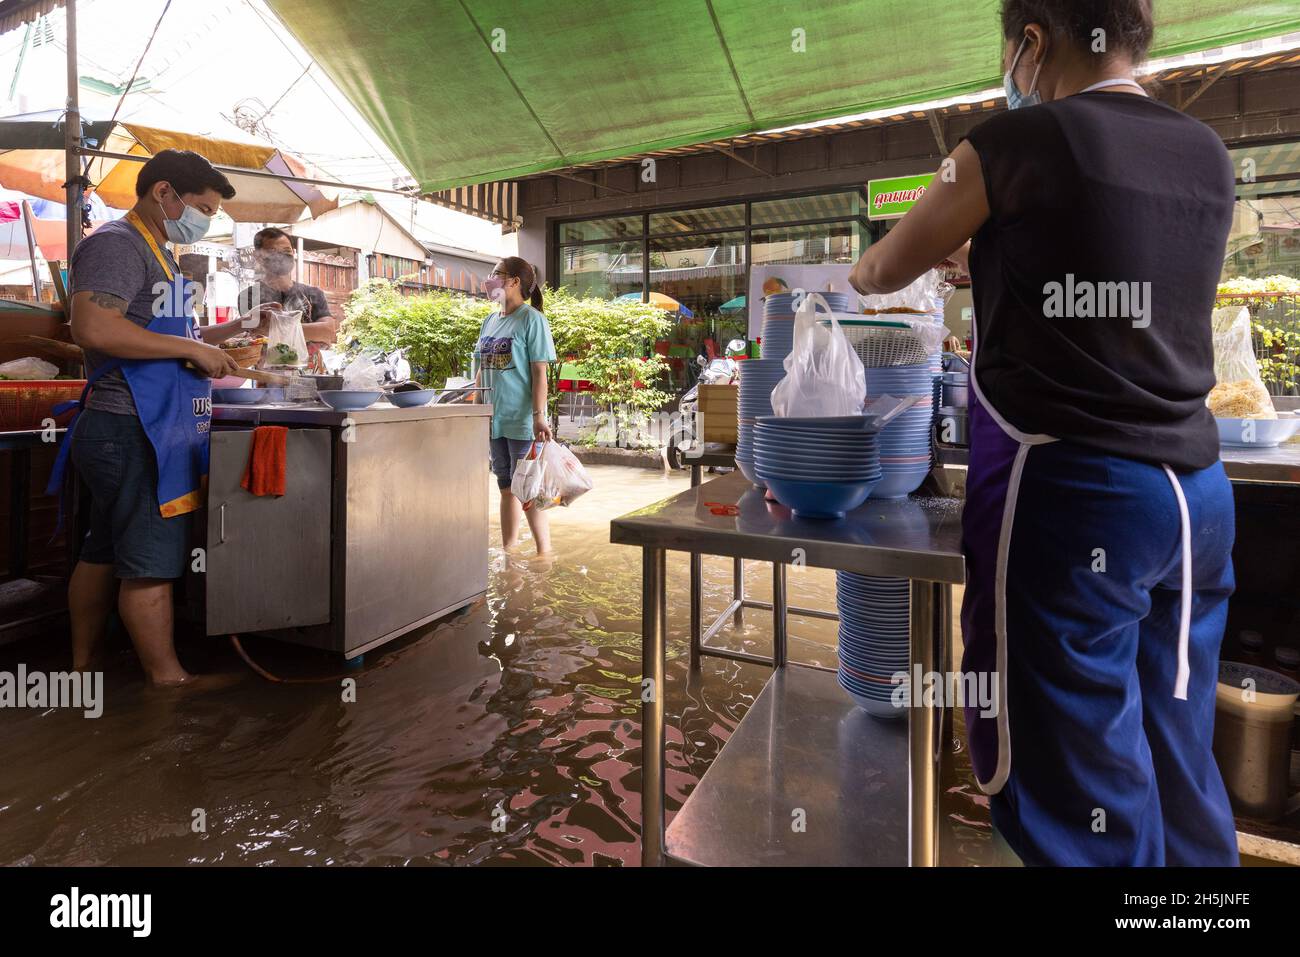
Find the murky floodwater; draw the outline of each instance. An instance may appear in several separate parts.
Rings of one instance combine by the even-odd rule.
[[[493,546],[488,600],[435,627],[369,654],[356,677],[356,702],[344,702],[340,682],[274,685],[250,673],[225,640],[192,638],[182,642],[182,659],[191,669],[235,675],[230,687],[204,694],[149,691],[124,638],[117,638],[105,667],[105,710],[95,721],[67,711],[0,710],[0,864],[211,864],[412,863],[635,864],[638,860],[639,781],[640,561],[638,550],[609,544],[609,519],[688,488],[687,477],[619,467],[592,467],[596,488],[572,508],[553,513],[554,561],[531,557],[531,543],[512,556]],[[687,559],[669,553],[668,808],[675,809],[710,763],[761,688],[769,669],[705,657],[701,681],[686,692]],[[988,813],[960,753],[946,782],[944,856],[955,863],[984,863],[988,855]],[[258,663],[284,678],[344,674],[337,658],[263,639],[248,639],[244,646]],[[792,616],[789,649],[794,660],[834,664],[834,623]],[[0,648],[0,668],[62,669],[67,665],[66,635],[45,640]],[[790,604],[822,608],[834,606],[834,574],[807,569],[789,576]],[[741,629],[724,629],[713,643],[769,653],[770,617],[748,609]],[[731,594],[731,561],[705,558],[705,603],[715,614]],[[770,599],[770,566],[753,564],[748,581],[750,597]]]

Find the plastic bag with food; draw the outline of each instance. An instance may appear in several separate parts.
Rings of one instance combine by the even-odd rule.
[[[307,344],[302,328],[302,311],[267,308],[263,310],[267,323],[267,344],[261,363],[261,368],[302,367],[307,364],[308,356]]]
[[[771,400],[775,415],[789,417],[821,417],[855,415],[861,412],[866,396],[864,364],[852,347],[824,298],[816,293],[807,295],[795,319],[794,348],[784,361],[786,375],[773,391]],[[817,305],[829,315],[829,327],[818,323]]]
[[[910,315],[926,316],[941,322],[946,304],[954,292],[954,287],[946,281],[943,271],[939,269],[930,269],[905,288],[886,294],[861,296],[864,315],[884,315],[901,318]]]
[[[1216,385],[1207,398],[1207,404],[1216,418],[1277,418],[1269,393],[1263,383],[1253,344],[1251,318],[1248,308],[1240,305],[1216,308],[1212,314],[1212,331]]]

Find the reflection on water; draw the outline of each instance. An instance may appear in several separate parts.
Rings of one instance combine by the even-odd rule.
[[[340,681],[276,686],[250,674],[223,639],[185,641],[181,657],[194,668],[239,676],[228,688],[200,696],[144,690],[131,649],[117,642],[105,667],[105,709],[98,720],[84,720],[78,712],[5,710],[0,721],[0,864],[413,863],[635,864],[638,859],[639,782],[640,558],[638,550],[609,544],[609,519],[687,488],[687,475],[594,466],[595,490],[551,520],[556,559],[537,560],[528,541],[514,555],[502,553],[494,515],[488,600],[424,632],[391,644],[348,673],[335,658],[267,640],[249,639],[244,645],[259,664],[285,676],[346,674],[356,678],[356,702],[344,701]],[[669,554],[668,808],[677,809],[761,689],[767,668],[708,658],[688,688],[686,652],[687,557]],[[959,861],[980,862],[987,842],[989,816],[966,767],[959,767],[944,801]],[[834,664],[834,623],[792,616],[790,650],[796,660]],[[65,667],[66,635],[0,649],[0,669]],[[834,577],[819,570],[790,571],[791,604],[833,609]],[[741,628],[725,628],[713,643],[763,654],[770,652],[770,618],[748,609]],[[705,559],[705,608],[718,612],[731,597],[731,560]],[[748,564],[750,597],[771,599],[770,566]]]

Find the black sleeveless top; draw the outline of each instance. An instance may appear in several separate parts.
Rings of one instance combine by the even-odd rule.
[[[1162,103],[1134,93],[1091,92],[994,116],[967,137],[980,157],[991,215],[973,239],[970,259],[976,324],[976,376],[982,398],[1015,430],[1073,441],[1110,454],[1187,470],[1209,466],[1219,459],[1218,430],[1203,400],[1215,383],[1210,318],[1233,216],[1235,176],[1225,145],[1209,127]]]

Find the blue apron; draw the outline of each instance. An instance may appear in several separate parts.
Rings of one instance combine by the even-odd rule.
[[[97,380],[110,371],[120,368],[131,392],[141,424],[155,452],[157,467],[157,495],[159,511],[165,519],[193,511],[203,506],[209,462],[209,434],[211,415],[211,381],[178,359],[114,360],[101,365],[91,376],[79,400],[60,404],[55,410],[56,415],[74,409],[74,417],[68,428],[68,439],[61,446],[46,494],[57,494],[75,434],[76,420]],[[162,312],[146,328],[153,333],[199,339],[196,326],[186,307],[184,276],[174,274],[153,237],[133,211],[127,217],[149,245],[171,283]]]

